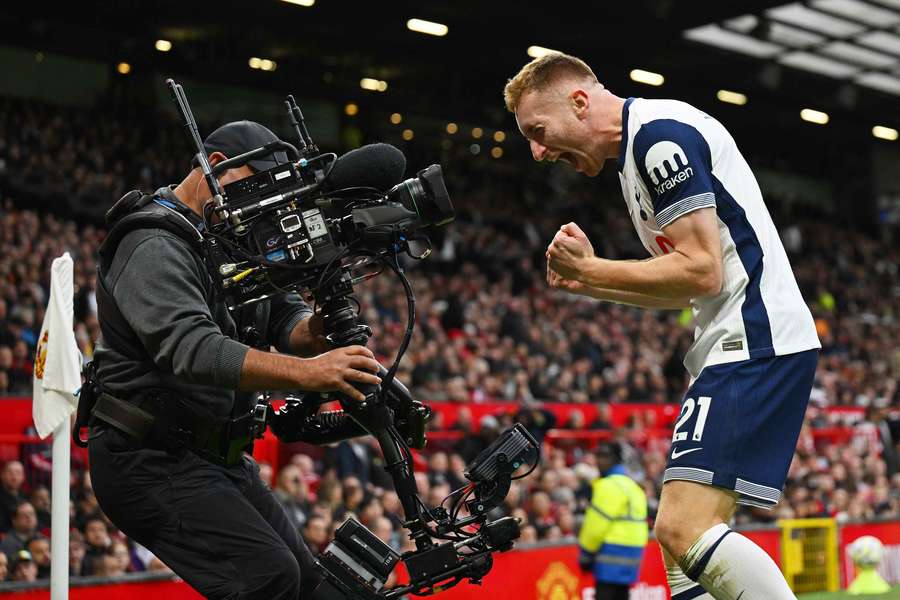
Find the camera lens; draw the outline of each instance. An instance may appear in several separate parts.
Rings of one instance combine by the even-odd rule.
[[[408,179],[397,185],[388,192],[388,198],[403,205],[408,210],[415,212],[418,217],[417,227],[423,227],[431,225],[443,225],[453,220],[456,215],[442,176],[442,168],[438,165],[432,165],[418,173],[417,177]]]

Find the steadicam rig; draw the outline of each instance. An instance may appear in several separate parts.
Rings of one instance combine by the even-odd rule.
[[[503,434],[477,457],[464,474],[471,483],[449,494],[445,501],[451,500],[449,505],[429,508],[419,503],[416,517],[404,523],[416,542],[417,550],[400,556],[353,518],[348,520],[337,530],[335,538],[318,558],[327,578],[317,590],[316,600],[360,599],[371,600],[398,598],[406,594],[429,595],[445,590],[465,580],[478,584],[493,566],[492,553],[509,550],[520,533],[518,520],[507,516],[490,522],[488,512],[500,505],[508,492],[512,479],[523,477],[532,471],[539,461],[539,445],[520,423]],[[402,559],[409,576],[409,583],[391,588],[384,587],[390,574]],[[527,467],[526,471],[517,477],[513,474]],[[464,507],[468,515],[460,516]]]
[[[204,262],[230,310],[287,291],[306,292],[323,318],[326,338],[332,347],[367,344],[372,329],[358,321],[358,303],[353,296],[354,284],[388,269],[398,277],[406,293],[408,313],[406,330],[392,367],[381,371],[380,386],[357,386],[367,397],[360,403],[341,394],[312,393],[288,397],[286,407],[274,414],[268,407],[268,394],[262,393],[253,413],[259,436],[268,424],[281,440],[325,444],[370,434],[378,441],[404,512],[404,525],[417,549],[399,556],[354,518],[344,523],[318,561],[324,578],[315,595],[318,599],[397,598],[405,594],[430,595],[465,580],[480,582],[492,567],[492,553],[510,549],[519,532],[519,521],[508,516],[491,522],[487,514],[504,500],[513,479],[527,475],[537,466],[540,454],[539,445],[521,424],[505,432],[471,464],[465,474],[470,484],[451,493],[439,507],[428,507],[417,494],[411,449],[424,449],[430,408],[415,399],[394,375],[411,339],[415,321],[415,303],[412,288],[398,260],[403,253],[420,260],[431,252],[426,230],[452,221],[455,213],[437,164],[402,182],[406,161],[400,150],[385,144],[372,144],[341,156],[319,152],[304,124],[301,111],[290,95],[285,103],[299,140],[297,146],[279,140],[211,166],[182,86],[168,79],[168,85],[197,151],[196,158],[213,198],[206,206],[202,227]],[[289,161],[221,187],[216,175],[276,152],[285,152]],[[401,559],[410,575],[409,584],[388,589],[384,584]],[[322,412],[321,405],[336,399],[342,410]],[[426,249],[417,254],[410,250],[414,240]]]

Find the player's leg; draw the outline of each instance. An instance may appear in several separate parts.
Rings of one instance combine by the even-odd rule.
[[[757,359],[706,367],[686,395],[674,433],[672,451],[666,473],[657,522],[657,538],[670,555],[676,558],[684,574],[702,585],[715,599],[776,600],[795,598],[779,569],[765,552],[747,538],[727,528],[736,503],[771,508],[778,502],[802,423],[815,370],[817,353],[813,351],[786,356]]]
[[[712,600],[712,596],[703,589],[701,585],[687,577],[683,572],[676,559],[669,554],[661,544],[660,546],[666,570],[667,582],[669,587],[672,600]]]
[[[727,526],[735,510],[736,494],[720,488],[686,481],[670,481],[664,485],[655,529],[658,540],[671,557],[676,557],[681,571],[688,580],[699,583],[716,600],[778,600],[794,598],[778,567],[766,553],[752,542]],[[673,589],[673,600],[678,597]],[[681,598],[692,598],[687,594]]]

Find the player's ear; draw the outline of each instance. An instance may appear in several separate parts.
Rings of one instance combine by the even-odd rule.
[[[584,118],[585,115],[590,104],[590,100],[589,96],[585,90],[578,88],[571,92],[569,98],[571,107],[573,111],[578,118]]]

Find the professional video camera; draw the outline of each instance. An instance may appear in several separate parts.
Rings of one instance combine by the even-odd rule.
[[[427,229],[453,221],[454,211],[438,165],[432,165],[402,182],[407,160],[399,150],[386,144],[371,144],[341,156],[320,152],[305,127],[301,111],[291,95],[284,102],[298,138],[297,146],[279,140],[211,166],[182,86],[169,79],[167,83],[197,151],[196,158],[213,197],[206,206],[201,232],[205,264],[230,310],[288,291],[308,292],[322,316],[326,338],[332,347],[367,344],[371,329],[358,321],[358,303],[353,297],[353,284],[378,274],[386,267],[395,273],[404,286],[409,321],[393,366],[380,372],[382,383],[377,386],[358,385],[367,398],[359,403],[341,394],[312,393],[288,397],[285,407],[275,413],[268,407],[268,394],[261,394],[254,410],[259,435],[268,423],[281,440],[323,444],[370,434],[378,441],[405,514],[404,525],[417,548],[400,557],[355,519],[346,521],[318,561],[324,577],[315,597],[322,600],[395,598],[404,594],[429,595],[467,579],[478,583],[491,568],[493,552],[509,550],[519,534],[519,521],[510,517],[490,521],[487,514],[504,500],[512,479],[529,474],[539,462],[539,445],[521,424],[507,431],[474,460],[465,474],[471,483],[449,494],[450,506],[427,507],[417,494],[411,448],[423,449],[430,408],[415,399],[394,376],[411,338],[416,318],[413,291],[398,260],[402,253],[419,260],[431,253]],[[276,152],[285,152],[289,161],[222,187],[216,175]],[[402,559],[409,574],[409,585],[385,588],[388,576]],[[321,411],[321,404],[337,400],[342,410]],[[424,247],[424,251],[414,252],[411,245]]]

